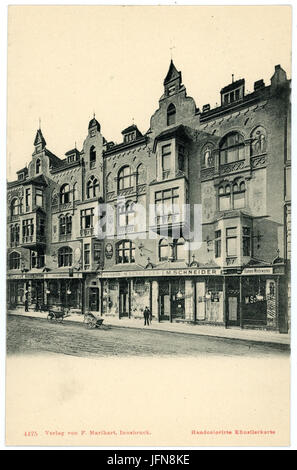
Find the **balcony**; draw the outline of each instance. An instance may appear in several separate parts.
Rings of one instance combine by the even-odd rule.
[[[20,220],[20,214],[15,214],[17,215],[9,215],[7,218],[7,222],[9,223],[16,222]]]
[[[224,175],[242,170],[245,166],[245,161],[244,159],[236,161],[227,163],[220,165],[220,175]]]

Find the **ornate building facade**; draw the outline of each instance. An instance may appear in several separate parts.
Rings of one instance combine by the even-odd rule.
[[[261,80],[255,81],[253,93],[246,93],[244,79],[234,81],[220,90],[221,104],[213,109],[206,105],[199,109],[192,98],[188,97],[180,73],[171,60],[158,108],[151,118],[149,130],[143,135],[134,124],[122,131],[123,141],[119,144],[107,142],[95,117],[90,122],[82,150],[72,149],[61,159],[49,151],[41,130],[37,130],[32,158],[28,166],[17,172],[17,180],[8,183],[7,229],[8,235],[7,300],[10,308],[23,308],[26,299],[31,310],[62,304],[76,312],[93,311],[108,316],[141,318],[146,305],[158,321],[174,321],[248,328],[265,328],[287,333],[289,329],[290,221],[290,82],[281,66],[276,66],[268,86]]]

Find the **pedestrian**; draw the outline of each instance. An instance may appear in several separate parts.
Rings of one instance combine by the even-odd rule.
[[[25,312],[28,312],[28,299],[26,298],[24,303],[25,307]]]
[[[148,315],[148,322],[149,324],[152,323],[152,313],[149,307],[147,307]]]
[[[145,307],[143,315],[144,315],[144,326],[149,325],[149,316],[148,307]]]

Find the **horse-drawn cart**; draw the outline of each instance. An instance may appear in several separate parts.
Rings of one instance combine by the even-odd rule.
[[[90,329],[99,328],[102,326],[104,319],[90,312],[89,312],[84,315],[84,323],[86,327]]]

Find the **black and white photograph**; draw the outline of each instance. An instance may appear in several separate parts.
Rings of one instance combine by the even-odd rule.
[[[9,5],[8,12],[7,79],[6,248],[6,425],[6,444],[12,446],[205,446],[266,447],[290,445],[291,251],[291,7],[287,5],[240,6],[162,5]]]

